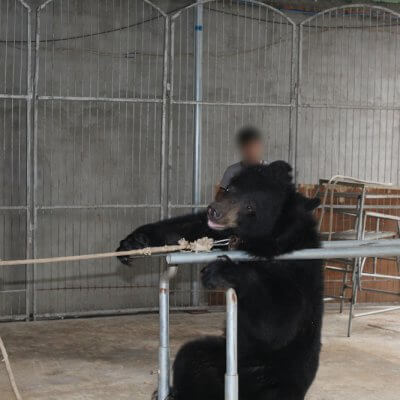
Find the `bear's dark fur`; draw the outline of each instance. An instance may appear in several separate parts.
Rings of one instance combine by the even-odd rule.
[[[299,400],[303,399],[315,376],[318,367],[323,306],[322,298],[323,288],[322,264],[320,260],[294,261],[273,260],[274,256],[298,249],[318,247],[319,242],[314,220],[310,211],[319,204],[297,193],[292,182],[290,166],[281,160],[266,166],[249,167],[233,179],[223,199],[210,205],[208,209],[208,225],[222,233],[227,229],[239,238],[240,247],[255,255],[265,257],[265,261],[234,263],[227,257],[207,265],[202,271],[202,282],[207,289],[234,287],[238,297],[238,356],[240,400]],[[173,367],[173,385],[170,397],[175,400],[224,400],[225,350],[225,337],[206,337],[185,344],[178,352]],[[204,234],[192,234],[194,238]],[[205,227],[201,224],[202,233]]]

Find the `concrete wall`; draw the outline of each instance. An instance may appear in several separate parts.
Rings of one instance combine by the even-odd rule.
[[[36,256],[50,256],[114,250],[119,241],[135,227],[160,218],[161,107],[163,52],[163,21],[157,13],[140,1],[105,1],[101,8],[97,1],[54,1],[41,14],[40,66],[38,96],[82,96],[111,98],[107,101],[38,100],[38,150]],[[335,15],[319,19],[304,28],[302,73],[298,135],[297,176],[300,183],[315,183],[318,178],[341,173],[398,183],[398,105],[397,19],[384,19],[359,11],[339,18]],[[265,131],[267,143],[265,158],[293,160],[294,138],[296,118],[291,87],[291,58],[296,46],[292,41],[292,26],[282,17],[263,8],[225,3],[205,5],[204,16],[203,93],[209,104],[202,107],[203,141],[201,200],[205,205],[212,198],[214,188],[227,165],[237,159],[234,143],[235,130],[245,124],[255,124]],[[39,314],[76,312],[100,309],[156,306],[159,263],[138,263],[134,269],[123,268],[115,259],[99,262],[37,267],[37,310]],[[169,196],[171,216],[191,211],[194,106],[193,77],[194,66],[193,35],[194,15],[192,10],[183,13],[175,23],[171,136]],[[0,101],[0,206],[26,206],[26,137],[25,100],[6,100]],[[26,94],[26,16],[12,0],[0,3],[0,31],[2,59],[0,63],[0,92],[8,94]],[[25,210],[1,210],[0,258],[19,258],[25,255]],[[25,268],[1,270],[0,291],[25,288]],[[0,314],[24,314],[24,292],[2,295]],[[189,271],[179,277],[174,304],[189,304]],[[170,12],[190,3],[180,1],[159,1],[157,5]],[[298,23],[312,14],[288,11],[287,15]],[[256,106],[228,105],[235,103],[260,103]],[[130,98],[142,98],[142,102],[129,102]],[[117,98],[128,101],[110,101]]]

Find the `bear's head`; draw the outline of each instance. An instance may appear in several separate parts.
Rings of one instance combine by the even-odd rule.
[[[244,244],[242,248],[259,255],[270,256],[301,248],[318,246],[318,239],[315,228],[315,223],[310,212],[319,205],[319,199],[309,199],[296,192],[291,173],[292,169],[289,164],[283,161],[275,161],[267,166],[259,165],[246,168],[242,172],[232,179],[224,195],[221,199],[210,204],[208,208],[208,223],[210,228],[217,230],[232,229]]]

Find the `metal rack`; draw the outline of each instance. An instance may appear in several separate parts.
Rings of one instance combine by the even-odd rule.
[[[329,218],[328,231],[322,231],[321,236],[328,241],[343,240],[376,240],[391,239],[400,237],[400,216],[370,210],[371,208],[380,209],[379,204],[367,205],[368,200],[375,200],[400,199],[400,195],[386,194],[372,194],[367,190],[375,187],[384,188],[392,188],[391,184],[385,184],[377,182],[364,181],[349,177],[337,176],[329,180],[321,179],[318,194],[323,197],[319,222],[320,232],[323,220],[326,214],[325,210],[329,208]],[[349,301],[350,305],[347,334],[351,336],[352,319],[370,314],[369,312],[356,314],[355,309],[359,292],[361,291],[400,296],[400,292],[395,292],[362,286],[362,277],[377,279],[400,280],[400,265],[399,258],[390,258],[397,263],[397,275],[391,275],[379,273],[379,266],[382,256],[374,256],[373,261],[373,273],[365,272],[367,257],[363,257],[352,259],[347,258],[330,260],[326,266],[326,270],[338,272],[343,275],[340,296],[330,295],[325,301],[340,300],[340,312],[343,312],[344,301]],[[340,230],[334,228],[334,214],[341,214],[353,219],[354,223],[352,229]],[[396,226],[396,230],[381,230],[381,221],[394,221]],[[356,204],[337,204],[337,200],[344,198]],[[371,219],[375,221],[375,229],[366,229]],[[350,192],[337,190],[341,187],[354,190]],[[373,313],[389,311],[393,308],[384,308]],[[350,290],[351,295],[347,298],[346,293]]]

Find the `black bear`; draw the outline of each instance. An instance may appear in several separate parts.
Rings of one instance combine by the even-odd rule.
[[[291,261],[273,260],[274,256],[302,248],[314,248],[320,246],[315,222],[310,211],[319,203],[297,193],[292,182],[290,166],[281,160],[266,166],[248,167],[232,180],[223,198],[207,207],[208,226],[221,234],[226,234],[227,229],[238,238],[239,247],[264,260],[235,263],[226,257],[210,264],[202,270],[202,283],[207,288],[235,288],[238,298],[238,359],[240,400],[299,400],[303,399],[314,378],[318,368],[323,307],[323,281],[322,262],[318,260],[306,260]],[[175,400],[224,400],[225,337],[206,337],[185,344],[178,352],[173,367],[173,385],[170,397]],[[201,231],[206,228],[201,223]]]

